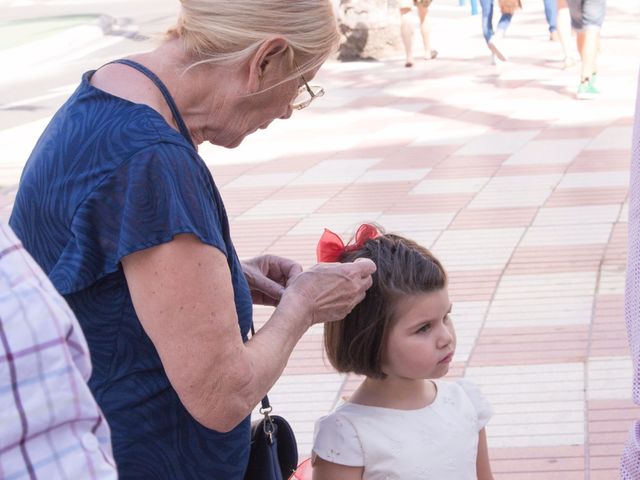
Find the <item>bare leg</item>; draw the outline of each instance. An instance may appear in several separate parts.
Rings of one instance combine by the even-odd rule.
[[[400,8],[401,22],[400,26],[401,34],[402,39],[405,50],[406,58],[406,62],[405,66],[412,66],[413,62],[413,26],[408,14],[410,13],[411,9],[409,8]]]
[[[578,39],[577,43],[582,62],[581,73],[581,80],[592,78],[591,77],[596,70],[596,60],[598,52],[600,31],[597,29],[589,29],[578,32]]]
[[[427,60],[435,58],[437,55],[437,51],[431,49],[430,44],[430,34],[431,28],[430,23],[428,20],[428,7],[424,6],[418,5],[418,12],[420,24],[420,29],[424,46],[425,56]]]
[[[557,7],[558,11],[557,18],[557,29],[564,56],[564,67],[567,68],[575,64],[575,61],[570,54],[571,36],[571,21],[568,6],[566,0],[557,0]]]

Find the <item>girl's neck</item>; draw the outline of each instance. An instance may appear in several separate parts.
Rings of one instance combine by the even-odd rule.
[[[437,394],[437,388],[435,383],[430,380],[412,380],[392,378],[379,379],[375,379],[367,377],[356,390],[349,400],[352,403],[369,406],[389,408],[404,410],[413,410],[423,408],[431,404],[435,401]]]

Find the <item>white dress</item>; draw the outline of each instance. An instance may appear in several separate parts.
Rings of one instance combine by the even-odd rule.
[[[402,410],[346,403],[338,407],[333,413],[319,419],[315,426],[313,451],[316,455],[330,462],[348,466],[364,466],[363,480],[475,480],[479,431],[486,425],[491,415],[490,405],[477,387],[467,379],[455,382],[435,381],[437,388],[436,398],[429,406],[415,410]]]

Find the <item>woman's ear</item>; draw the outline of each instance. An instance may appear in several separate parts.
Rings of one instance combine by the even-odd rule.
[[[283,37],[274,37],[264,41],[252,56],[249,61],[248,84],[249,93],[254,93],[259,91],[264,85],[268,76],[277,74],[281,71],[284,60],[289,59],[289,44]],[[282,78],[276,78],[271,81],[271,85],[276,83]]]

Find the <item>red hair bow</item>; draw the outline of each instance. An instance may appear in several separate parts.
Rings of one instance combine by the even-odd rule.
[[[324,232],[319,240],[316,251],[318,262],[338,262],[343,254],[355,251],[361,248],[369,240],[380,237],[380,233],[376,227],[370,224],[362,224],[358,229],[355,236],[355,241],[345,246],[343,242],[337,234],[325,228]]]

